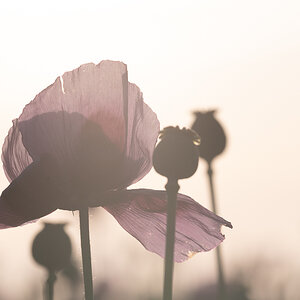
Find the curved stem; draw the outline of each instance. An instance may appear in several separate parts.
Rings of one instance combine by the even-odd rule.
[[[174,256],[174,250],[176,219],[176,210],[177,194],[179,187],[177,180],[168,179],[168,181],[165,187],[167,192],[168,197],[167,208],[167,233],[166,237],[165,260],[165,266],[164,281],[163,300],[172,300],[173,280]]]
[[[89,230],[89,216],[88,207],[79,210],[80,223],[81,241],[82,256],[83,270],[84,281],[85,293],[85,300],[93,300],[93,285],[92,278],[91,255],[90,247]]]
[[[225,300],[226,298],[226,288],[224,276],[221,251],[221,246],[218,246],[216,249],[217,264],[218,272],[218,279],[219,299],[221,300]],[[216,200],[215,197],[213,181],[213,172],[211,164],[212,163],[208,163],[208,168],[207,172],[209,179],[210,190],[212,206],[212,209],[215,214],[217,214]]]

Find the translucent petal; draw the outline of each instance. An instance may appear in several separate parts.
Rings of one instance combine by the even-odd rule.
[[[142,93],[136,85],[129,83],[128,90],[128,96],[127,125],[126,158],[124,166],[122,169],[120,174],[126,179],[125,183],[122,187],[126,187],[138,181],[148,173],[152,167],[152,159],[153,153],[159,132],[160,125],[156,115],[143,101]]]
[[[128,82],[126,65],[120,62],[104,61],[97,65],[87,64],[65,74],[51,85],[40,93],[26,106],[7,137],[3,150],[3,160],[6,172],[10,180],[16,179],[32,161],[37,162],[46,156],[56,161],[57,173],[64,189],[65,199],[59,202],[58,208],[74,210],[80,208],[83,204],[89,206],[93,205],[99,194],[108,191],[122,189],[139,180],[149,171],[152,165],[152,155],[158,134],[159,124],[155,113],[143,102],[142,94],[137,86]]]
[[[19,127],[22,134],[24,145],[34,160],[46,153],[53,155],[60,161],[69,159],[76,139],[81,133],[82,129],[85,125],[84,121],[93,122],[99,126],[106,137],[122,151],[124,150],[125,140],[125,129],[124,106],[127,105],[127,70],[125,64],[118,62],[104,61],[97,65],[91,64],[84,65],[70,72],[66,72],[61,78],[57,78],[55,82],[36,96],[24,109],[19,119]],[[76,115],[76,121],[73,125],[73,117],[65,117]],[[45,122],[46,114],[50,120]],[[77,118],[81,114],[81,121]]]
[[[106,197],[107,201],[104,208],[113,215],[123,228],[142,243],[146,249],[164,257],[167,214],[167,207],[166,192],[143,189],[137,190],[130,190],[111,193]],[[219,245],[225,239],[220,230],[222,225],[232,228],[231,223],[214,214],[187,196],[178,193],[176,219],[175,249],[174,258],[175,262],[181,262],[187,259],[197,252],[208,251]]]
[[[13,120],[13,126],[11,127],[7,136],[5,139],[2,150],[2,158],[3,166],[5,173],[7,177],[10,182],[20,175],[25,168],[33,161],[23,144],[21,134],[18,128],[18,120]]]
[[[126,65],[119,62],[103,61],[99,65],[89,64],[84,65],[77,69],[66,73],[38,95],[25,108],[19,119],[19,126],[22,136],[24,145],[33,159],[37,160],[46,153],[52,155],[61,165],[65,165],[65,170],[71,175],[79,173],[72,166],[77,165],[80,173],[84,165],[84,170],[96,168],[106,173],[106,177],[93,171],[91,176],[87,173],[82,177],[103,179],[107,183],[102,185],[102,191],[114,189],[122,189],[139,180],[148,173],[152,165],[152,155],[159,130],[159,123],[155,113],[143,102],[142,94],[137,86],[128,82]],[[100,161],[106,165],[97,163],[101,155]],[[76,183],[83,180],[76,178]]]

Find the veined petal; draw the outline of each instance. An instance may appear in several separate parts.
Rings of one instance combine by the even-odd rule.
[[[18,120],[13,120],[13,126],[11,127],[7,136],[5,139],[2,150],[2,158],[3,166],[5,173],[7,177],[10,182],[19,176],[28,165],[32,163],[32,159],[24,146],[22,142],[22,137],[20,132],[18,128]]]
[[[76,185],[81,181],[86,187],[85,181],[95,181],[99,178],[97,193],[109,190],[124,188],[138,181],[149,172],[152,166],[152,156],[159,130],[159,123],[155,114],[143,101],[142,94],[137,86],[128,82],[126,65],[120,62],[102,61],[99,65],[89,64],[83,65],[77,69],[66,73],[38,95],[24,109],[18,121],[18,127],[22,135],[22,141],[30,156],[35,161],[45,154],[53,156],[60,164],[65,166],[66,177],[71,179],[69,186]],[[88,172],[84,174],[83,169]],[[82,172],[82,176],[77,175]]]
[[[101,62],[97,65],[91,64],[86,64],[70,72],[66,72],[63,76],[63,82],[64,94],[66,97],[65,101],[69,104],[67,110],[69,112],[77,112],[81,114],[89,120],[94,122],[100,126],[105,136],[107,136],[113,144],[117,145],[120,150],[123,150],[125,145],[126,117],[125,108],[128,101],[128,82],[127,67],[124,63],[106,60]]]
[[[125,145],[125,125],[124,107],[127,106],[128,99],[127,88],[128,83],[127,78],[127,70],[126,65],[120,62],[103,61],[97,65],[91,64],[86,64],[70,72],[66,72],[62,77],[57,78],[55,82],[36,96],[24,109],[19,119],[19,128],[22,134],[24,145],[34,160],[46,153],[56,156],[59,161],[63,161],[70,158],[70,150],[72,150],[73,143],[80,134],[86,123],[78,121],[74,124],[68,120],[67,115],[82,115],[82,121],[92,122],[98,125],[105,136],[123,152]],[[45,117],[40,118],[39,117],[51,114],[52,121],[48,123],[55,127],[55,131],[44,124]],[[30,126],[34,130],[29,130],[27,126]]]
[[[164,257],[165,253],[165,245],[167,214],[167,196],[165,191],[159,191],[142,189],[136,190],[128,190],[117,192],[113,192],[107,195],[107,204],[103,207],[113,215],[123,228],[142,243],[146,249]],[[189,197],[178,193],[177,203],[176,220],[175,247],[174,258],[175,262],[181,262],[187,259],[197,252],[208,251],[219,245],[225,239],[220,230],[222,225],[232,228],[231,223],[225,220],[206,209]]]
[[[137,182],[149,172],[152,166],[152,159],[153,153],[159,132],[160,125],[156,115],[149,106],[144,103],[142,94],[139,88],[134,84],[129,83],[128,88],[128,101],[127,124],[126,157],[125,163],[120,174],[124,179],[125,183],[122,187],[124,188],[132,184]]]
[[[159,129],[159,123],[155,114],[143,101],[142,94],[137,86],[128,82],[126,65],[120,62],[102,61],[99,65],[87,64],[65,74],[51,85],[40,93],[26,106],[7,137],[2,157],[6,173],[10,180],[17,179],[29,164],[33,162],[38,162],[45,157],[50,157],[56,162],[57,172],[66,197],[57,203],[59,208],[75,210],[83,205],[90,206],[95,203],[96,195],[109,191],[122,189],[139,180],[149,171],[152,165],[152,156]]]

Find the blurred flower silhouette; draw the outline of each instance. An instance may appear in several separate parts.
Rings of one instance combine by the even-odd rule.
[[[196,131],[200,137],[201,141],[199,147],[199,156],[206,160],[210,164],[215,157],[221,154],[224,150],[226,146],[226,136],[224,130],[220,124],[215,117],[216,110],[210,110],[206,111],[199,111],[195,112],[196,119],[191,128]]]
[[[69,236],[65,233],[64,226],[67,224],[61,223],[44,223],[44,227],[36,236],[33,242],[32,247],[32,255],[36,262],[44,267],[52,273],[59,271],[65,268],[70,265],[71,255],[71,242]]]
[[[14,120],[3,147],[2,159],[5,172],[11,184],[3,192],[0,199],[0,228],[12,227],[33,221],[58,209],[75,210],[85,207],[93,207],[102,206],[115,217],[122,227],[141,242],[149,250],[163,256],[166,227],[166,192],[145,189],[127,190],[128,186],[138,181],[148,173],[152,166],[152,155],[159,131],[159,123],[155,114],[143,101],[142,94],[137,86],[128,82],[126,65],[120,62],[103,61],[98,65],[86,64],[57,78],[55,82],[36,96],[34,100],[27,105],[18,119]],[[175,261],[183,261],[195,252],[210,250],[218,245],[225,237],[219,232],[222,225],[231,227],[230,223],[212,213],[187,196],[178,194],[178,199],[175,256]]]

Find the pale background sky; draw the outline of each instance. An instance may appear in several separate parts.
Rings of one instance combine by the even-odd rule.
[[[300,1],[227,1],[221,0],[203,1],[105,1],[49,1],[1,1],[0,8],[0,144],[2,144],[13,119],[19,116],[23,108],[34,96],[53,82],[58,76],[87,62],[97,63],[104,59],[120,60],[128,64],[129,80],[137,84],[143,92],[145,101],[157,114],[162,127],[170,125],[190,126],[193,121],[192,111],[197,109],[218,108],[217,117],[224,126],[229,140],[226,152],[215,161],[217,197],[221,216],[232,222],[234,229],[223,229],[226,239],[223,245],[227,279],[234,278],[239,267],[243,272],[259,263],[263,271],[257,268],[254,278],[263,278],[259,284],[253,278],[247,282],[254,287],[251,293],[252,300],[268,294],[264,299],[277,299],[279,286],[283,286],[285,299],[297,299],[298,279],[300,275],[300,220],[299,216],[300,174],[299,104],[300,93]],[[151,290],[161,293],[162,259],[147,252],[109,216],[103,212],[99,219],[94,216],[92,240],[94,273],[97,280],[114,279],[113,291],[132,291],[140,293]],[[17,299],[17,292],[30,284],[30,273],[45,276],[43,270],[28,258],[32,237],[42,226],[36,224],[0,232],[0,291],[7,294],[6,299]],[[189,261],[176,267],[175,285],[178,298],[192,288],[215,279],[214,253],[199,254]],[[188,194],[205,206],[210,208],[205,165],[202,161],[195,176],[180,183],[182,193]],[[163,189],[165,180],[152,171],[136,186]],[[79,239],[77,216],[67,212],[69,222],[68,231],[73,235],[75,248]],[[65,214],[55,213],[43,220],[64,220]],[[4,189],[9,183],[0,169],[0,189]],[[136,270],[138,260],[142,269]],[[73,256],[80,255],[76,248]]]

